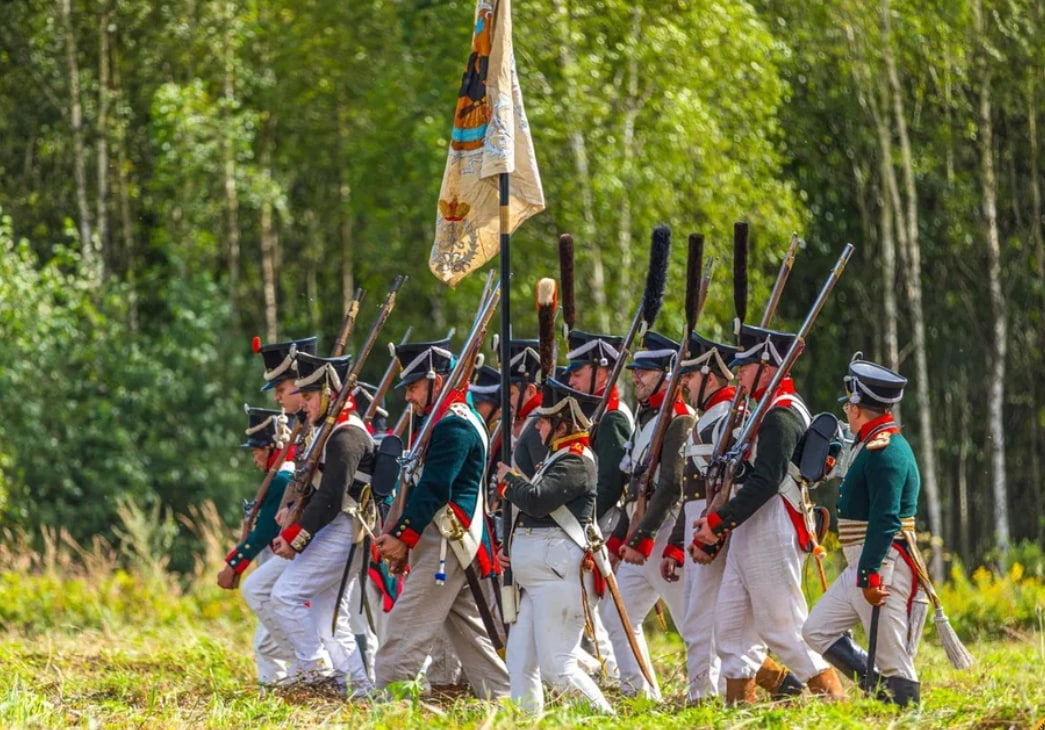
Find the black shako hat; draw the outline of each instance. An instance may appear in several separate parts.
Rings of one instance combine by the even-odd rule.
[[[589,333],[573,329],[569,334],[568,340],[569,350],[566,357],[570,361],[566,371],[567,375],[586,365],[592,365],[596,367],[612,367],[620,357],[620,352],[623,342],[623,337],[611,335]]]
[[[576,425],[585,430],[590,427],[590,418],[601,401],[601,397],[590,395],[574,389],[564,383],[553,378],[549,378],[542,387],[541,404],[532,413],[532,417],[553,417],[561,414],[568,413]]]
[[[659,333],[652,331],[648,331],[644,335],[642,345],[643,349],[634,354],[633,361],[626,366],[629,369],[637,369],[656,370],[668,373],[679,349],[680,344]]]
[[[261,391],[272,390],[279,382],[295,378],[297,374],[294,356],[298,353],[316,354],[318,338],[314,336],[307,338],[265,345],[260,345],[255,349],[262,357],[265,369],[263,376],[266,382]]]
[[[713,373],[728,380],[733,376],[729,364],[737,356],[737,349],[733,347],[707,339],[692,331],[688,342],[685,357],[680,364],[680,373],[685,374],[700,371],[705,373]]]
[[[295,358],[298,371],[298,375],[294,382],[296,392],[317,391],[327,387],[336,392],[340,390],[349,371],[352,355],[346,355],[335,358],[324,358],[309,354],[299,352]]]
[[[536,383],[541,370],[541,365],[539,351],[539,341],[535,339],[511,339],[509,343],[509,364],[507,369],[511,383],[520,383],[518,382]]]
[[[475,372],[468,389],[474,401],[487,401],[499,405],[500,399],[501,373],[496,369],[488,365],[484,365]]]
[[[400,381],[395,388],[402,388],[422,378],[434,379],[436,374],[447,375],[453,367],[454,356],[450,348],[449,338],[438,341],[430,342],[411,342],[395,346],[395,355],[401,366]]]
[[[878,410],[888,410],[902,400],[904,388],[908,382],[907,378],[892,370],[876,363],[862,359],[862,353],[857,352],[849,364],[848,373],[843,379],[847,395],[839,400]]]
[[[241,444],[241,448],[263,448],[280,445],[277,443],[282,440],[282,432],[287,420],[286,416],[279,410],[252,407],[245,404],[244,409],[248,418],[248,425],[245,433],[248,437],[246,442]]]
[[[765,358],[766,364],[776,367],[780,366],[787,352],[796,338],[796,334],[777,331],[744,324],[741,330],[738,351],[730,364],[731,369],[746,364],[757,364]]]

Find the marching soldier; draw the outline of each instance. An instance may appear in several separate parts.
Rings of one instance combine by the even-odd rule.
[[[671,421],[664,438],[657,471],[652,482],[655,486],[642,515],[637,510],[647,496],[635,493],[650,456],[648,452],[662,402],[667,394],[667,377],[680,346],[667,337],[651,331],[646,333],[643,340],[644,350],[637,352],[629,365],[639,406],[636,417],[637,422],[621,467],[637,487],[629,487],[625,511],[606,545],[612,559],[624,560],[617,571],[617,580],[634,633],[649,665],[649,656],[642,630],[643,618],[662,596],[674,617],[681,619],[685,612],[682,584],[665,581],[661,576],[658,560],[648,560],[655,550],[660,554],[668,540],[677,516],[683,470],[681,448],[695,421],[691,410],[680,398],[671,405]],[[659,701],[660,689],[647,683],[630,648],[619,616],[610,611],[604,618],[620,669],[622,690],[628,695],[643,694]]]
[[[294,653],[289,641],[282,633],[272,611],[270,598],[272,589],[288,563],[285,559],[273,556],[271,549],[266,549],[256,558],[257,567],[243,580],[241,591],[245,601],[259,619],[266,636],[259,641],[266,655],[282,657],[286,664],[286,670],[279,679],[298,674],[294,659]],[[304,422],[303,403],[300,394],[295,393],[294,381],[297,376],[296,354],[300,352],[315,354],[318,339],[315,336],[262,346],[259,337],[253,341],[253,350],[262,356],[264,384],[260,391],[271,391],[276,402],[290,418]],[[267,547],[278,533],[280,516],[276,514],[271,524],[259,514],[254,526],[263,529],[269,526],[274,532],[264,540]],[[281,493],[279,505],[285,504],[288,498],[286,487],[290,480],[277,474],[269,488],[269,495],[275,489]],[[295,458],[302,452],[306,428],[301,428],[296,443],[291,445],[287,458]],[[248,565],[238,558],[234,567],[244,571]],[[248,543],[256,545],[259,537]]]
[[[536,384],[540,369],[540,359],[537,340],[511,340],[509,344],[510,360],[508,367],[510,387],[510,405],[512,412],[512,455],[513,467],[528,477],[532,476],[546,454],[547,450],[536,431],[535,426],[529,416],[541,403],[541,393]]]
[[[431,412],[450,374],[452,357],[448,340],[434,343],[407,343],[397,348],[396,356],[402,364],[399,387],[405,388],[405,399],[415,415],[437,419],[427,446],[422,470],[410,492],[400,517],[376,542],[379,552],[395,572],[403,572],[409,554],[412,567],[388,620],[394,628],[379,648],[376,659],[376,682],[381,689],[393,682],[415,680],[439,634],[450,637],[471,687],[481,699],[497,699],[508,695],[508,674],[481,622],[476,598],[468,586],[466,571],[476,564],[483,578],[495,569],[484,512],[483,477],[487,461],[487,438],[485,426],[460,390],[447,395],[442,413]]]
[[[758,432],[753,461],[746,464],[745,473],[734,496],[718,509],[697,520],[694,544],[712,546],[731,536],[715,614],[714,632],[726,682],[727,704],[754,703],[757,668],[764,657],[763,645],[768,645],[814,693],[844,698],[843,690],[833,669],[804,643],[800,632],[808,611],[800,583],[804,553],[800,548],[802,516],[792,514],[787,501],[777,494],[788,477],[788,466],[811,419],[807,408],[799,396],[790,377],[783,378],[775,393],[765,392],[796,335],[745,325],[740,333],[741,350],[734,361],[740,385],[757,400],[768,398],[771,404]],[[692,556],[708,562],[711,556],[703,550],[693,550]]]
[[[707,498],[705,474],[716,436],[727,418],[736,388],[729,384],[734,376],[728,364],[736,355],[736,348],[709,340],[693,332],[688,343],[686,359],[681,362],[681,382],[690,403],[699,416],[683,448],[684,464],[683,505],[663,554],[661,568],[662,577],[669,582],[679,581],[681,568],[685,599],[685,613],[679,628],[686,645],[688,687],[688,701],[697,702],[719,693],[720,662],[714,639],[714,611],[725,565],[724,555],[708,565],[699,565],[695,559],[685,560],[686,545],[692,552],[693,524],[706,510]],[[752,658],[757,683],[774,696],[801,693],[802,684],[767,655],[760,668],[756,658]]]
[[[580,641],[595,592],[593,573],[582,569],[589,549],[585,526],[593,521],[596,492],[596,460],[589,446],[587,428],[589,423],[581,402],[592,412],[599,399],[580,393],[551,378],[544,386],[541,404],[534,412],[536,429],[549,452],[531,480],[501,462],[497,464],[501,496],[517,508],[515,523],[510,532],[511,563],[521,596],[517,617],[508,638],[507,660],[512,700],[539,716],[544,706],[542,680],[557,691],[581,693],[598,712],[612,714],[612,709],[593,680],[579,667]]]
[[[272,478],[249,533],[225,558],[226,565],[218,575],[218,585],[226,589],[234,589],[239,579],[253,560],[261,566],[269,562],[282,563],[282,559],[274,558],[268,546],[278,533],[279,527],[275,517],[285,489],[293,474],[292,446],[281,463],[277,464],[289,435],[283,411],[247,407],[247,441],[241,446],[251,450],[255,467],[266,473],[275,466],[278,470]],[[288,662],[293,661],[293,655],[284,651],[278,642],[272,638],[260,618],[254,638],[254,645],[259,684],[263,687],[275,684],[286,677]],[[249,579],[242,584],[245,597],[257,587]]]
[[[622,337],[571,330],[568,339],[570,349],[567,354],[568,363],[563,376],[571,388],[600,398],[607,397],[607,406],[600,422],[592,427],[590,434],[591,447],[596,456],[597,478],[596,519],[601,535],[611,534],[620,516],[619,504],[624,490],[625,477],[620,467],[628,441],[634,429],[634,418],[628,406],[620,398],[618,387],[615,383],[608,396],[605,395],[610,373],[621,356]],[[603,670],[608,678],[618,681],[620,676],[613,645],[601,617],[602,607],[600,602],[592,615],[595,643]]]
[[[846,394],[842,404],[850,429],[856,438],[848,471],[841,486],[838,500],[839,536],[848,565],[812,610],[802,632],[808,643],[847,676],[855,677],[862,687],[876,687],[880,678],[887,692],[878,695],[901,706],[920,702],[920,687],[913,662],[927,611],[928,598],[921,587],[908,536],[913,535],[921,480],[912,450],[891,411],[901,401],[907,379],[890,369],[862,359],[857,352],[844,379]],[[870,668],[867,654],[854,642],[848,630],[859,621],[869,636],[877,628],[875,666]],[[877,627],[872,620],[872,611],[879,613]]]
[[[304,497],[305,504],[298,509],[299,517],[284,528],[273,544],[274,553],[291,561],[272,589],[271,600],[276,622],[293,647],[302,682],[322,684],[323,679],[332,678],[341,692],[347,678],[351,679],[354,696],[364,696],[373,689],[354,637],[344,596],[338,606],[339,585],[352,544],[362,539],[354,520],[341,509],[346,502],[359,499],[365,484],[363,479],[372,465],[374,443],[350,396],[327,441],[312,485],[313,491]],[[294,384],[302,396],[309,421],[316,426],[322,422],[346,375],[351,357],[323,358],[297,353],[298,377]],[[337,614],[335,635],[330,636],[330,620]]]

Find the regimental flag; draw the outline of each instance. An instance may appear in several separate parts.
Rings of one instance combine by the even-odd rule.
[[[449,152],[439,197],[435,239],[428,264],[437,278],[454,287],[466,275],[480,267],[498,253],[500,228],[499,195],[499,174],[510,173],[510,196],[506,231],[511,234],[526,219],[544,209],[544,198],[514,60],[510,0],[477,0],[472,49],[459,91]]]

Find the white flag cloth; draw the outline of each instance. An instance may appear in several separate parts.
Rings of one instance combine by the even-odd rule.
[[[429,266],[435,276],[452,287],[498,253],[500,232],[499,177],[502,172],[510,175],[510,194],[506,232],[510,234],[526,219],[544,209],[544,197],[514,61],[510,0],[477,0],[471,55],[463,76],[454,118],[454,126],[438,203],[435,239],[430,256]]]

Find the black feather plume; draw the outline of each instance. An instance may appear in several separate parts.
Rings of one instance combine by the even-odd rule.
[[[688,244],[687,275],[685,307],[687,330],[692,331],[696,324],[696,320],[699,304],[701,280],[701,268],[703,261],[703,253],[705,240],[703,234],[695,233],[689,236]]]
[[[671,244],[671,229],[666,225],[662,224],[653,228],[650,255],[650,260],[643,297],[642,310],[642,318],[648,327],[652,327],[662,305],[667,276]]]
[[[559,241],[560,277],[560,287],[562,302],[563,321],[567,329],[567,334],[574,329],[576,316],[574,292],[574,258],[573,237],[568,234],[562,234]]]
[[[734,266],[733,273],[734,303],[737,319],[740,324],[747,320],[747,297],[748,281],[747,266],[749,225],[745,222],[736,222],[734,226]]]

